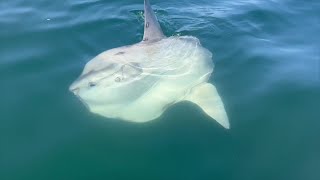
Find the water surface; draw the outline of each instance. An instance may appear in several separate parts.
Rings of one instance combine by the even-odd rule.
[[[151,1],[166,35],[190,35],[198,37],[204,46],[214,54],[215,71],[209,82],[215,84],[225,104],[231,125],[231,130],[224,129],[208,117],[197,107],[190,103],[180,103],[166,111],[160,119],[144,124],[135,124],[99,117],[88,112],[85,108],[68,90],[69,86],[81,72],[85,63],[101,52],[108,49],[139,42],[143,35],[143,9],[142,0],[111,1],[107,0],[51,1],[32,1],[13,0],[0,3],[0,80],[1,84],[0,119],[0,179],[6,180],[95,179],[117,180],[122,179],[182,179],[267,180],[283,179],[298,180],[320,180],[320,143],[319,139],[320,119],[320,35],[320,2],[315,0],[304,1],[292,0],[243,0],[235,1],[215,0]]]

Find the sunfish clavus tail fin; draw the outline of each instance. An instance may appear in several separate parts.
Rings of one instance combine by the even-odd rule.
[[[154,42],[160,40],[166,36],[163,33],[159,23],[157,19],[149,1],[150,0],[144,0],[144,13],[145,19],[144,28],[144,32],[143,41],[146,42]]]
[[[192,102],[196,104],[208,115],[214,119],[225,128],[229,130],[230,126],[228,118],[222,101],[214,85],[208,83],[204,83],[194,87],[186,99],[187,100]]]

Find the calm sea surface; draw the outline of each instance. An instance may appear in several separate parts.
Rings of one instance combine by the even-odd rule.
[[[112,119],[103,118],[90,113],[84,107],[68,90],[69,85],[77,78],[86,63],[97,54],[108,49],[139,42],[143,34],[143,0],[84,0],[44,1],[2,0],[0,4],[0,83],[1,88],[0,111],[0,180],[7,180],[155,180],[320,180],[320,0],[163,0],[152,0],[153,6],[164,30],[166,35],[190,35],[198,37],[204,46],[214,53],[215,71],[210,81],[215,84],[225,104],[231,125],[231,130],[225,130],[191,103],[180,103],[167,110],[161,118],[144,124],[135,124]]]

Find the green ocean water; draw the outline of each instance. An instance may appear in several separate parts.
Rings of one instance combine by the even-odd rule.
[[[210,50],[214,56],[215,70],[210,82],[215,84],[224,102],[230,120],[231,130],[225,130],[207,116],[196,106],[190,103],[179,103],[168,109],[159,119],[142,124],[136,124],[101,117],[88,112],[75,96],[68,91],[69,85],[78,77],[87,61],[101,52],[108,49],[139,42],[143,34],[143,0],[114,1],[101,0],[32,1],[13,0],[0,2],[0,80],[1,84],[0,117],[0,180],[124,180],[128,179],[155,180],[320,180],[320,1],[316,0],[303,1],[297,0],[168,0],[164,1],[156,0],[151,1],[166,36],[177,35],[190,35],[199,38],[203,46]]]

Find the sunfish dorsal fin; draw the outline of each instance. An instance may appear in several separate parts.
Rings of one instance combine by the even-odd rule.
[[[204,83],[197,86],[192,89],[190,93],[186,98],[186,100],[190,101],[196,104],[208,115],[214,119],[225,128],[228,129],[230,128],[229,121],[222,101],[214,85],[208,83]]]
[[[145,18],[144,29],[144,33],[143,42],[154,42],[160,40],[165,37],[163,33],[159,23],[154,13],[150,3],[149,0],[144,0],[144,14]]]

